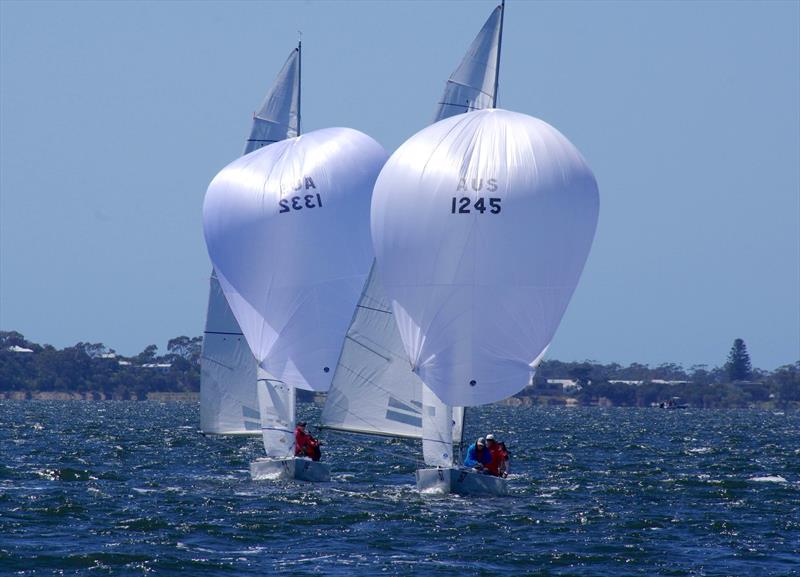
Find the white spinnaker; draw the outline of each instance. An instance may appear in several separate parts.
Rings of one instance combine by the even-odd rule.
[[[370,266],[369,217],[370,194],[377,175],[387,156],[382,147],[367,135],[348,128],[328,128],[276,143],[236,160],[221,171],[210,184],[203,207],[204,228],[207,246],[226,298],[260,366],[277,380],[302,389],[327,391],[342,342]]]
[[[293,457],[295,444],[294,439],[295,404],[295,388],[273,379],[260,369],[257,385],[258,396],[261,418],[261,429],[264,448],[267,456],[275,458]]]
[[[206,323],[202,347],[200,401],[201,429],[204,433],[223,434],[257,434],[261,431],[256,386],[257,364],[223,294],[216,275],[212,269]],[[293,50],[273,84],[262,105],[254,117],[250,135],[245,145],[244,155],[269,143],[297,136],[299,128],[300,62],[300,47]]]
[[[453,465],[453,411],[452,407],[442,402],[430,388],[423,384],[422,388],[423,406],[422,442],[424,463],[429,466],[449,467]]]
[[[552,126],[532,117],[498,108],[452,117],[429,126],[406,141],[388,160],[374,188],[371,216],[373,244],[382,282],[392,303],[400,334],[415,371],[445,404],[470,406],[484,404],[511,396],[526,386],[531,368],[551,340],[575,288],[589,252],[597,222],[599,199],[595,177],[576,148]]]
[[[492,13],[472,43],[460,64],[447,81],[444,93],[438,105],[435,117],[436,121],[469,111],[494,107],[495,92],[497,76],[497,65],[502,14],[502,7],[498,6]]]
[[[422,439],[421,412],[422,382],[412,371],[393,317],[389,300],[380,282],[379,274],[373,262],[371,272],[352,320],[321,419],[323,426],[339,430]],[[448,80],[438,106],[435,121],[472,110],[487,108],[494,104],[502,8],[498,6],[492,13],[472,43],[458,67]],[[453,442],[461,444],[464,410],[454,406]]]

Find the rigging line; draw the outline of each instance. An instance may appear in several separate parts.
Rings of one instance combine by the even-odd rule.
[[[213,331],[205,330],[204,333],[205,334],[227,335],[232,336],[243,336],[243,332],[231,332],[217,331]]]
[[[229,370],[233,371],[235,369],[232,365],[230,366],[223,363],[213,358],[203,355],[202,354],[201,359],[217,365]]]
[[[375,350],[356,340],[352,336],[346,335],[346,339],[350,341],[359,345],[368,351],[369,351],[383,359],[388,363],[392,362],[392,358],[382,355]]]
[[[446,83],[471,89],[475,90],[479,93],[487,96],[492,98],[492,95],[481,89],[476,88],[476,87],[469,84],[463,82],[459,82],[451,79],[448,79]]]
[[[357,308],[361,308],[363,309],[370,310],[387,314],[393,314],[391,310],[385,310],[366,306],[362,305],[358,304],[360,305],[357,305]]]
[[[438,104],[446,106],[450,106],[468,109],[469,110],[481,110],[484,108],[478,108],[478,107],[467,104],[447,102],[442,101],[438,103]]]
[[[274,427],[266,427],[262,426],[261,429],[263,431],[269,430],[282,432],[291,434],[294,432],[287,429]]]

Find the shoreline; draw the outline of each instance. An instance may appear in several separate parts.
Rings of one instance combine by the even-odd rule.
[[[148,392],[140,396],[135,393],[114,394],[116,393],[107,394],[102,392],[75,392],[53,391],[7,391],[0,393],[0,400],[13,400],[17,401],[34,400],[56,400],[67,401],[71,400],[86,401],[133,401],[137,402],[144,401],[175,402],[200,402],[200,392],[162,392],[156,391]]]

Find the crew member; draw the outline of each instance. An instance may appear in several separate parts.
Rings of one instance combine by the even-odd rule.
[[[497,442],[493,434],[488,434],[486,437],[487,448],[491,456],[491,463],[486,468],[492,475],[506,477],[508,454],[504,444]]]
[[[464,466],[473,468],[479,471],[485,471],[486,467],[491,464],[491,456],[486,446],[484,437],[480,437],[477,441],[469,446],[464,462]]]
[[[306,432],[306,421],[301,421],[297,423],[295,434],[295,456],[305,456],[309,457],[314,461],[319,461],[321,457],[320,442],[314,438],[311,434]]]

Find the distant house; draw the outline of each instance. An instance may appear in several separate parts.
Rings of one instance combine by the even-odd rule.
[[[690,384],[692,381],[680,380],[673,380],[653,379],[648,381],[640,380],[609,380],[608,382],[612,384],[622,384],[634,386],[639,386],[647,382],[654,384],[667,385]]]
[[[547,379],[547,383],[550,384],[560,385],[564,393],[572,393],[581,390],[582,388],[577,380],[565,379]]]
[[[7,348],[7,350],[11,352],[20,353],[31,353],[35,352],[31,349],[23,347],[17,345],[13,345]]]
[[[171,367],[171,363],[149,363],[141,365],[142,368],[159,370],[163,372],[168,372]]]

